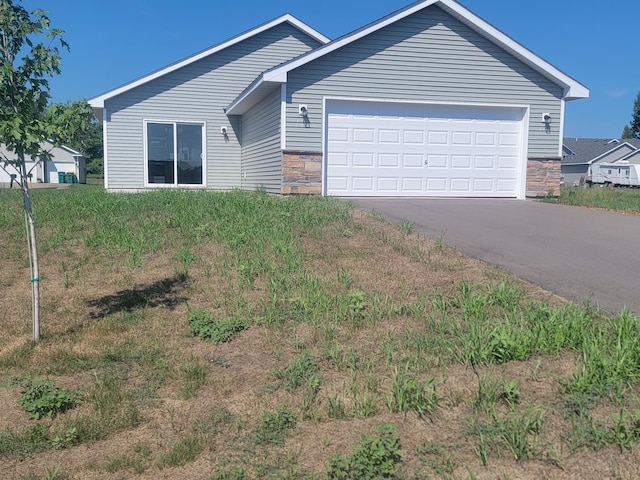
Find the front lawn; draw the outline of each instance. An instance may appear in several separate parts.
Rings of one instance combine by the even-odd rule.
[[[489,479],[586,478],[634,478],[640,461],[640,329],[636,318],[625,311],[612,318],[585,306],[575,305],[421,235],[406,222],[398,227],[336,199],[316,197],[279,198],[248,192],[159,191],[140,194],[107,194],[98,186],[72,186],[68,189],[33,191],[41,259],[43,341],[31,344],[29,277],[19,192],[0,189],[0,284],[3,300],[0,315],[0,404],[0,478],[294,479],[439,478]]]

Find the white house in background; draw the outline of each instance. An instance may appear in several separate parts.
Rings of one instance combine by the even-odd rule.
[[[105,187],[111,191],[135,191],[156,188],[262,189],[275,194],[314,194],[348,196],[538,197],[559,189],[565,102],[588,97],[590,90],[453,0],[420,0],[332,41],[288,14],[89,100],[104,129]]]
[[[37,163],[30,157],[26,155],[27,170],[31,171],[33,183],[81,183],[86,183],[86,159],[83,154],[63,145],[58,147],[49,142],[44,142],[43,146],[50,154],[50,159]],[[0,184],[10,183],[11,179],[11,174],[18,174],[11,166],[7,167],[8,172],[0,168]],[[7,150],[4,145],[0,145],[0,165],[5,158],[14,159],[16,154]]]

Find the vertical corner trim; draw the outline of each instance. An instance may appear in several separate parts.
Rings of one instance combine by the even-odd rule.
[[[286,83],[281,84],[281,104],[280,123],[281,121],[280,132],[281,145],[280,147],[282,151],[286,150],[286,133],[287,111],[287,105],[286,100],[287,94],[286,87]]]

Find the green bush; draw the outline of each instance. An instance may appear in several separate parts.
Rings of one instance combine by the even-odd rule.
[[[364,436],[361,441],[355,447],[350,457],[337,455],[329,458],[328,479],[345,480],[367,480],[392,479],[397,477],[396,465],[400,460],[400,447],[399,438],[393,425],[384,424],[376,429],[380,436]]]

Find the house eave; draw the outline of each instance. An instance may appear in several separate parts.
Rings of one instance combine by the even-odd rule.
[[[425,0],[408,6],[364,27],[317,48],[292,60],[265,72],[264,79],[286,83],[287,73],[297,68],[385,27],[432,5],[438,5],[475,30],[562,87],[564,100],[575,100],[589,97],[589,89],[541,58],[464,7],[453,0]]]
[[[104,108],[105,101],[177,70],[213,54],[214,54],[283,23],[288,23],[304,33],[322,44],[327,44],[330,39],[301,21],[289,14],[285,14],[273,20],[199,52],[176,62],[114,89],[92,98],[87,101],[95,110]],[[100,119],[101,115],[95,114]]]
[[[261,75],[224,110],[227,115],[242,115],[256,104],[269,93],[278,88],[285,82],[268,81],[264,79],[264,75]]]

